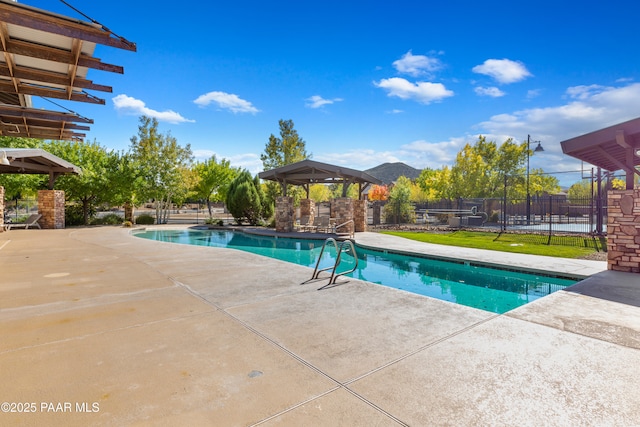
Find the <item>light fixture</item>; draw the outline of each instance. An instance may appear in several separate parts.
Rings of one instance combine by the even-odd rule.
[[[638,150],[637,148],[635,152],[636,156],[640,157],[640,148]]]
[[[5,150],[2,150],[2,156],[0,159],[0,164],[8,166],[10,165],[10,162],[8,158],[7,157]]]
[[[541,145],[541,143],[542,142],[538,141],[538,144],[534,151],[535,152],[540,152],[544,151],[544,149]]]

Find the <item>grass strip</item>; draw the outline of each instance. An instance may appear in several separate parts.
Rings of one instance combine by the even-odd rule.
[[[482,249],[507,252],[567,258],[581,258],[596,251],[593,247],[589,247],[589,240],[585,239],[585,246],[571,246],[552,244],[547,244],[547,236],[511,234],[502,234],[481,232],[461,231],[446,233],[412,232],[408,231],[382,231],[383,234],[387,234],[427,243]]]

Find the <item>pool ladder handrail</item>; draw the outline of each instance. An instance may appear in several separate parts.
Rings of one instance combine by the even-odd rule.
[[[354,244],[351,240],[346,240],[339,244],[335,239],[330,237],[325,240],[322,247],[315,266],[314,272],[310,281],[313,280],[318,279],[321,272],[332,270],[331,275],[327,284],[317,289],[321,290],[330,285],[335,284],[338,277],[355,271],[358,265],[358,259]],[[347,270],[336,274],[336,269],[340,263],[343,250],[348,244],[347,250],[351,249],[355,262],[354,266],[351,270]],[[328,243],[332,243],[336,249],[336,260],[333,266],[331,266],[321,269],[319,267],[324,250]]]

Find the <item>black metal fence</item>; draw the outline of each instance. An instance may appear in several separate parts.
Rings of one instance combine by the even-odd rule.
[[[607,202],[606,197],[570,198],[564,195],[546,195],[544,196],[533,196],[528,199],[486,198],[480,199],[450,199],[414,204],[415,223],[433,226],[444,226],[456,228],[485,228],[502,231],[529,233],[547,235],[569,235],[574,234],[594,236],[606,236]],[[374,202],[369,224],[384,224],[384,202]],[[375,213],[381,213],[377,219]]]

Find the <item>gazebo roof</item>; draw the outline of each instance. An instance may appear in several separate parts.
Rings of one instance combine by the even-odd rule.
[[[315,183],[327,184],[344,182],[366,184],[371,183],[380,185],[383,182],[365,172],[340,166],[323,163],[307,159],[302,161],[259,173],[259,178],[294,185],[305,185]]]
[[[49,174],[49,188],[53,189],[53,183],[58,176],[64,174],[78,174],[82,173],[80,168],[42,149],[18,148],[0,148],[0,159],[4,160],[6,154],[9,165],[4,164],[0,161],[0,174]]]
[[[608,171],[624,170],[631,177],[635,174],[640,174],[636,168],[640,163],[640,117],[632,120],[618,124],[561,142],[562,152]]]
[[[360,192],[370,184],[382,185],[382,181],[362,171],[315,161],[309,159],[287,165],[282,167],[262,172],[258,174],[259,178],[278,182],[285,187],[288,184],[306,187],[308,193],[308,186],[315,183],[324,184],[352,184],[356,183],[360,185]]]

